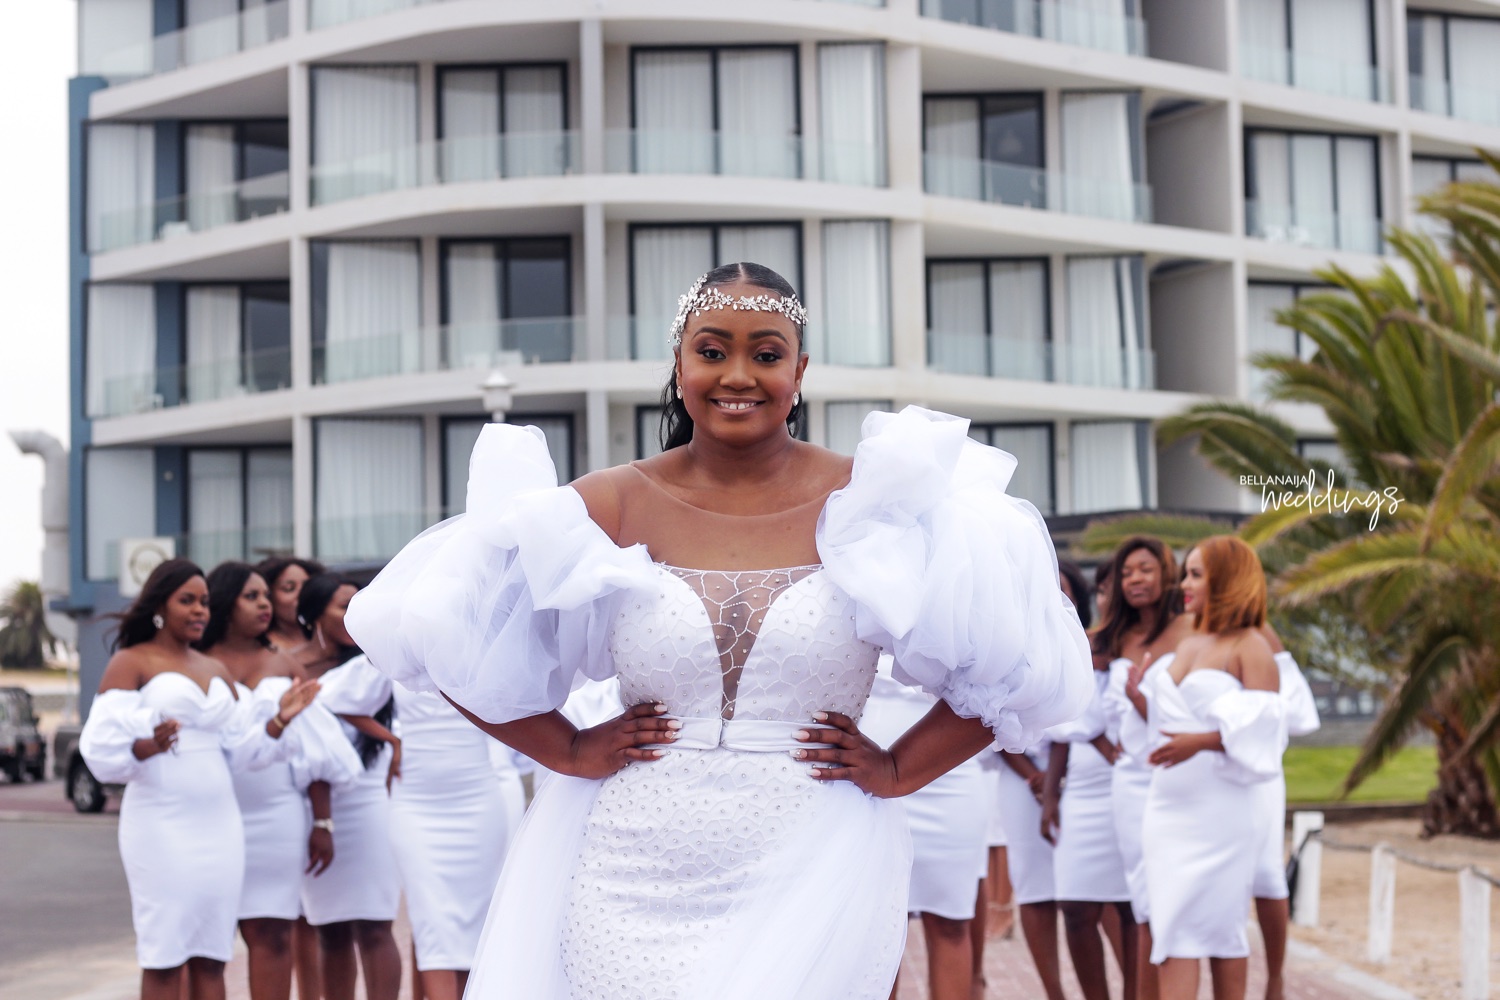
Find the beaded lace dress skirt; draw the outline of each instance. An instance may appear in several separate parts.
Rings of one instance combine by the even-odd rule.
[[[696,998],[715,994],[710,977],[730,974],[739,960],[777,961],[773,954],[730,956],[756,936],[789,877],[816,877],[816,869],[795,870],[821,853],[818,832],[862,793],[847,783],[821,784],[810,775],[810,766],[790,757],[791,733],[811,723],[812,712],[831,709],[858,718],[876,673],[877,649],[857,638],[849,602],[815,566],[736,572],[691,570],[660,565],[660,589],[619,613],[611,642],[625,704],[665,702],[670,716],[684,720],[683,738],[658,761],[634,763],[603,783],[587,821],[583,847],[565,908],[562,947],[570,993],[577,998]],[[905,893],[885,891],[882,903],[858,917],[865,949],[855,981],[844,980],[842,997],[884,997],[902,944]],[[787,925],[806,916],[792,910],[779,922]]]

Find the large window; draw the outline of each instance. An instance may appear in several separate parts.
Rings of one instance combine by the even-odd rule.
[[[184,222],[194,231],[287,210],[290,201],[288,123],[284,120],[256,121],[188,124],[183,132],[182,159],[184,194],[182,211],[174,213],[175,221]]]
[[[1247,227],[1249,234],[1268,240],[1373,253],[1381,250],[1378,155],[1377,140],[1369,136],[1277,131],[1258,128],[1247,130]]]
[[[185,315],[186,321],[184,389],[187,402],[200,402],[248,392],[263,392],[290,386],[290,292],[286,281],[232,285],[190,285],[185,290]]]
[[[1439,219],[1421,214],[1418,203],[1422,197],[1435,194],[1449,183],[1479,181],[1494,183],[1497,179],[1495,174],[1483,161],[1476,159],[1461,159],[1425,156],[1414,156],[1411,168],[1413,207],[1411,227],[1440,239],[1449,232],[1446,223]]]
[[[1365,100],[1388,100],[1385,78],[1376,68],[1371,0],[1239,0],[1241,71],[1248,77],[1344,97]]]
[[[313,377],[317,382],[332,382],[417,371],[421,366],[419,246],[415,241],[394,240],[386,241],[318,241],[311,244]]]
[[[123,539],[152,537],[156,535],[155,463],[153,450],[149,448],[89,448],[85,455],[84,477],[85,515],[85,574],[90,580],[117,579],[119,571],[119,542]]]
[[[152,0],[77,0],[78,43],[78,68],[80,76],[129,77],[149,74],[153,67],[154,10]]]
[[[1417,109],[1487,124],[1500,124],[1500,86],[1496,79],[1495,59],[1500,50],[1500,18],[1467,17],[1427,11],[1408,10],[1408,65],[1410,77],[1410,106]]]
[[[1276,322],[1276,313],[1291,307],[1305,294],[1330,292],[1330,287],[1287,283],[1251,282],[1247,290],[1248,314],[1247,337],[1250,354],[1270,353],[1310,360],[1318,350],[1316,342],[1299,331]],[[1248,371],[1250,397],[1258,402],[1268,399],[1265,388],[1273,373],[1252,367]]]
[[[439,129],[442,140],[441,164],[443,180],[450,182],[565,173],[571,164],[567,124],[566,66],[561,64],[446,67],[439,70]]]
[[[827,363],[868,367],[887,366],[891,364],[890,271],[889,222],[881,221],[831,221],[823,223],[823,325],[811,344],[813,354]]]
[[[1070,465],[1073,513],[1138,510],[1144,508],[1149,495],[1147,484],[1147,457],[1149,446],[1149,425],[1143,422],[1125,421],[1074,422],[1070,429]]]
[[[481,431],[490,422],[482,418],[451,418],[443,422],[443,516],[450,516],[465,512],[470,459]],[[530,425],[542,430],[560,484],[569,483],[574,477],[574,462],[573,417],[569,414],[515,414],[507,414],[507,423],[522,426]]]
[[[1146,27],[1140,16],[1140,0],[921,0],[921,11],[924,16],[1108,51],[1144,56],[1147,50]]]
[[[313,116],[312,141],[312,202],[319,204],[416,185],[418,181],[418,97],[416,68],[411,66],[322,66],[311,69]]]
[[[437,516],[425,509],[421,420],[417,418],[323,418],[315,421],[315,545],[318,558],[332,562],[366,562],[387,560]]]
[[[828,402],[825,406],[825,441],[828,449],[847,455],[853,455],[862,438],[862,429],[865,418],[873,411],[890,411],[894,409],[893,401],[871,399]]]
[[[1068,339],[1059,368],[1059,379],[1076,384],[1131,389],[1153,388],[1154,382],[1153,360],[1146,342],[1146,319],[1143,262],[1139,256],[1101,257],[1070,257],[1067,262],[1067,321]]]
[[[89,417],[104,417],[144,411],[161,405],[156,376],[157,328],[155,287],[149,284],[95,284],[89,286],[86,317],[86,389],[85,410]]]
[[[1045,173],[1042,99],[1040,94],[930,95],[924,101],[925,187],[929,193],[1039,208],[1049,207]]]
[[[929,260],[927,269],[928,363],[935,370],[959,374],[985,375],[1032,380],[1052,379],[1051,339],[1048,304],[1048,277],[1046,260],[993,259],[989,260]]]
[[[207,569],[225,560],[252,560],[292,551],[292,454],[288,448],[212,448],[187,451],[187,492],[186,496],[187,556]]]
[[[1017,459],[1017,467],[1006,489],[1007,494],[1030,501],[1044,515],[1055,514],[1055,486],[1053,436],[1054,428],[1051,423],[1017,423],[1005,424],[971,425],[970,438],[1009,453]]]
[[[645,359],[665,359],[668,355],[667,336],[681,297],[698,277],[720,264],[747,262],[763,264],[780,274],[797,289],[801,287],[801,226],[795,223],[747,224],[722,223],[680,226],[638,225],[631,228],[631,297],[632,321],[630,357]]]
[[[800,126],[796,48],[772,47],[632,49],[633,94],[632,121],[634,127],[631,169],[644,173],[715,173],[744,176],[797,177],[801,172]]]
[[[541,238],[451,240],[443,243],[443,365],[450,367],[486,367],[499,364],[569,361],[573,358],[573,330],[569,239]]]
[[[87,133],[86,241],[90,252],[100,252],[151,241],[156,233],[155,129],[152,124],[91,124]]]
[[[1054,196],[1054,206],[1071,213],[1128,221],[1149,221],[1151,217],[1150,194],[1144,182],[1144,158],[1139,92],[1074,92],[1061,95],[1061,192]]]

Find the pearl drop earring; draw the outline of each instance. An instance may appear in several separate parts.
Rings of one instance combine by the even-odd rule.
[[[151,621],[154,626],[158,631],[164,628],[165,620],[161,614],[157,613],[152,616]]]

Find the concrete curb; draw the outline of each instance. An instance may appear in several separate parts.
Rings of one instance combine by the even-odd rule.
[[[1419,1000],[1416,996],[1398,987],[1332,957],[1313,945],[1292,939],[1288,941],[1288,959],[1317,965],[1320,971],[1334,980],[1374,1000]]]

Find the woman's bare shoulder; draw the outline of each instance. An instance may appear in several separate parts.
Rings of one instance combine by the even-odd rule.
[[[620,476],[632,474],[627,466],[620,466],[588,473],[568,484],[583,500],[589,517],[617,544],[620,532],[621,516]]]
[[[151,664],[151,657],[137,647],[128,647],[119,650],[113,654],[107,663],[101,679],[99,692],[115,689],[126,690],[138,690],[153,672]]]

